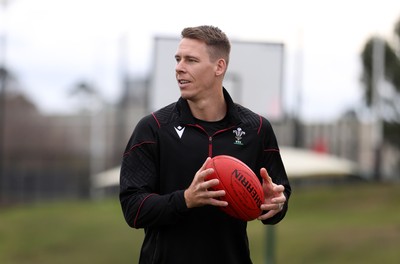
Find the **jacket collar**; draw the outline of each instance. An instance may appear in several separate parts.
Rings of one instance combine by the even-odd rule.
[[[179,117],[181,125],[182,124],[193,124],[195,123],[195,119],[191,112],[189,105],[186,99],[181,98],[180,97],[177,103],[177,109],[180,117]],[[227,104],[227,117],[229,121],[232,125],[234,124],[238,124],[240,120],[236,105],[233,101],[230,95],[227,90],[223,87],[223,92],[224,98]]]

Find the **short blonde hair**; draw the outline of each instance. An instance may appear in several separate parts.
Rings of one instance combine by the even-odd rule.
[[[181,33],[182,38],[194,39],[202,41],[207,45],[209,51],[210,59],[214,61],[220,58],[223,58],[228,66],[231,47],[230,41],[224,32],[223,32],[217,27],[205,25],[201,26],[184,28]]]

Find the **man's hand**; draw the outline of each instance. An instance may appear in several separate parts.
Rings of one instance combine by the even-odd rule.
[[[278,185],[272,182],[272,180],[268,174],[267,170],[264,168],[260,168],[260,174],[263,180],[262,184],[264,192],[264,203],[260,206],[261,210],[268,212],[258,217],[258,220],[265,220],[272,217],[283,209],[283,207],[286,201],[286,198],[283,192],[285,189],[283,185]]]
[[[191,184],[188,189],[185,190],[184,195],[185,200],[188,208],[198,207],[206,205],[221,206],[226,206],[229,204],[225,201],[222,201],[217,198],[225,195],[225,191],[223,190],[214,191],[208,190],[211,187],[215,186],[219,184],[219,179],[212,179],[207,181],[205,180],[206,176],[213,173],[214,171],[212,168],[206,169],[206,164],[212,158],[207,158],[201,168],[197,171]]]

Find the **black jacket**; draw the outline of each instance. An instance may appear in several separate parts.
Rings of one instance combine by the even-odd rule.
[[[120,177],[120,201],[126,221],[132,227],[146,229],[139,264],[157,263],[186,264],[238,263],[242,264],[251,263],[246,227],[248,223],[228,216],[216,207],[210,206],[188,209],[186,206],[183,193],[189,186],[196,172],[208,157],[224,154],[233,156],[243,161],[259,176],[260,168],[265,167],[274,182],[285,186],[285,196],[289,199],[291,188],[280,155],[276,138],[269,122],[264,118],[233,102],[225,89],[224,94],[228,107],[226,127],[220,127],[212,134],[208,134],[206,129],[200,125],[192,115],[187,102],[181,97],[177,102],[167,106],[141,119],[137,125],[128,143],[123,158]],[[264,224],[275,224],[285,216],[287,209],[287,202],[283,210],[272,218],[264,221]]]

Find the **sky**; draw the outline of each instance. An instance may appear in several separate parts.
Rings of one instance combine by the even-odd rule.
[[[143,1],[123,0],[8,0],[0,12],[0,33],[6,41],[2,46],[1,58],[21,83],[21,90],[29,96],[43,112],[51,114],[60,113],[70,113],[76,111],[76,102],[67,94],[78,82],[85,80],[93,84],[106,102],[113,103],[121,97],[121,64],[132,77],[150,75],[154,37],[159,36],[179,37],[180,31],[185,27],[206,24],[218,26],[233,40],[283,43],[285,47],[285,56],[283,90],[283,100],[286,111],[296,113],[304,120],[317,121],[333,120],[350,108],[359,107],[362,102],[362,95],[360,54],[367,39],[373,35],[378,35],[390,40],[393,36],[394,25],[400,18],[400,0],[371,0],[367,1],[333,0],[285,0],[275,1],[267,0],[231,1],[221,0],[186,1],[176,0],[147,0]]]

